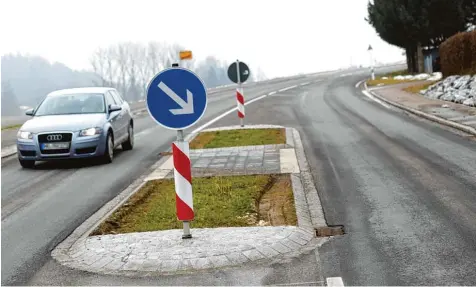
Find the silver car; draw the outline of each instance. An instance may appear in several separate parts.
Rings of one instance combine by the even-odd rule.
[[[33,117],[22,125],[17,136],[17,146],[19,163],[25,168],[33,168],[36,161],[45,161],[61,159],[97,157],[106,163],[113,162],[113,150],[121,144],[124,150],[132,150],[134,143],[134,123],[129,105],[114,88],[95,87],[93,88],[80,88],[55,91],[47,95],[37,108],[26,111],[26,114]]]

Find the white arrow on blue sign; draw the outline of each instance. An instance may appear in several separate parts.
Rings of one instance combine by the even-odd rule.
[[[160,72],[150,81],[147,91],[146,103],[149,113],[158,124],[166,128],[174,130],[180,130],[185,129],[195,124],[204,115],[207,105],[207,90],[202,80],[194,73],[187,69],[176,67],[178,68],[170,68]]]

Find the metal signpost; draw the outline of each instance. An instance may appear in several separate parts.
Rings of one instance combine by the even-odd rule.
[[[147,97],[146,102],[149,113],[154,120],[160,125],[168,129],[177,130],[177,139],[172,145],[174,168],[174,176],[176,196],[177,219],[183,222],[183,239],[193,238],[190,231],[190,221],[194,219],[192,187],[191,166],[189,154],[189,143],[184,141],[183,130],[195,124],[204,115],[207,105],[207,91],[203,82],[196,74],[189,70],[174,64],[174,66],[158,73],[150,82],[147,91]]]
[[[237,100],[238,116],[240,119],[240,124],[242,128],[244,125],[245,109],[245,105],[242,85],[248,78],[250,74],[250,70],[246,64],[236,59],[236,62],[230,65],[228,69],[228,76],[232,82],[234,82],[238,84],[236,95]]]
[[[371,65],[371,74],[372,80],[375,80],[374,63],[373,56],[372,51],[373,53],[373,49],[371,45],[369,45],[368,52],[369,50]]]

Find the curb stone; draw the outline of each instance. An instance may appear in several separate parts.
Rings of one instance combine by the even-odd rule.
[[[2,147],[1,150],[1,158],[3,158],[8,157],[12,155],[17,154],[17,149],[16,145],[12,145],[10,146]]]
[[[474,136],[476,136],[476,129],[471,127],[448,120],[444,119],[440,117],[429,114],[403,105],[389,100],[368,89],[366,82],[364,82],[364,87],[366,91],[370,93],[377,98],[391,105],[400,109],[408,112],[415,115],[440,124],[465,132]]]
[[[204,229],[194,229],[196,236],[193,253],[188,246],[193,242],[185,242],[174,239],[179,237],[181,230],[173,230],[88,237],[90,233],[137,191],[142,187],[145,178],[164,163],[168,157],[163,157],[149,169],[149,173],[144,174],[128,187],[89,218],[52,251],[52,257],[61,264],[76,269],[103,274],[146,276],[164,274],[177,274],[214,268],[230,268],[246,263],[258,264],[288,260],[313,250],[328,240],[325,238],[316,238],[315,228],[326,226],[322,209],[303,150],[298,131],[293,128],[287,128],[281,126],[261,125],[245,128],[286,128],[286,143],[295,148],[298,163],[304,172],[290,174],[299,226],[280,226]],[[236,232],[237,244],[232,246],[239,252],[234,255],[227,253],[229,249],[219,249],[223,246],[200,246],[200,239],[210,245],[209,240],[226,233],[227,231]],[[264,236],[262,232],[273,236],[256,239],[254,234]],[[192,140],[198,134],[189,134],[185,139]],[[221,239],[218,244],[228,244],[227,240]],[[135,248],[147,251],[133,253]],[[153,245],[146,247],[153,242],[157,251],[155,256]],[[233,129],[234,127],[223,127],[219,130]],[[217,233],[217,229],[226,230],[221,234]],[[161,242],[166,244],[158,246]]]

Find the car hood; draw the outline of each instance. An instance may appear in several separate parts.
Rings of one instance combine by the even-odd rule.
[[[26,131],[34,133],[46,132],[51,131],[76,131],[93,127],[102,127],[106,119],[106,114],[80,114],[76,115],[60,115],[40,116],[34,117],[23,124],[21,128],[22,131]]]

